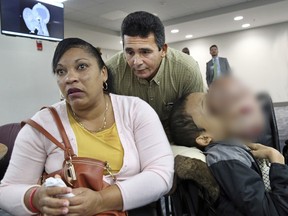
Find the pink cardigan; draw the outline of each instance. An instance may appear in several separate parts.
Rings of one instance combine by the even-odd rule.
[[[110,94],[119,136],[124,149],[124,154],[123,165],[117,176],[118,180],[116,184],[118,185],[121,191],[125,210],[136,208],[157,200],[162,196],[169,191],[172,185],[174,160],[172,152],[164,131],[159,119],[154,110],[145,102],[138,98],[134,97],[122,96]],[[18,134],[8,169],[0,185],[0,207],[14,215],[29,215],[33,214],[24,206],[24,195],[27,190],[36,184],[44,169],[49,173],[60,169],[64,158],[63,150],[59,149],[39,132],[26,125]],[[48,110],[42,110],[35,114],[32,119],[36,121],[52,134],[60,141],[61,139],[59,133],[51,115]],[[60,102],[53,105],[61,117],[63,124],[75,153],[77,154],[77,148],[76,139],[68,119],[65,102]],[[111,183],[111,179],[105,176],[104,180]]]

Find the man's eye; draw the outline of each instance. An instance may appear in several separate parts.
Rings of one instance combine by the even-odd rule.
[[[131,50],[126,50],[126,54],[129,55],[133,55],[135,53]]]
[[[151,53],[151,50],[144,50],[140,52],[144,55],[146,55]]]

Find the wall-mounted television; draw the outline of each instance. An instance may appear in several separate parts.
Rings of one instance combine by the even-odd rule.
[[[64,5],[61,3],[53,3],[43,0],[1,0],[1,33],[7,35],[27,37],[31,38],[47,40],[56,41],[61,41],[64,37]]]

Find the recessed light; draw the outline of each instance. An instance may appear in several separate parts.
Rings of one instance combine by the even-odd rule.
[[[193,37],[193,35],[189,34],[191,35],[186,35],[185,38],[189,39]]]
[[[237,21],[241,20],[245,17],[241,16],[237,16],[233,18],[235,19],[233,20]]]
[[[178,33],[179,31],[179,29],[175,29],[171,30],[171,33]]]
[[[57,2],[62,3],[66,1],[67,0],[46,0],[46,2]]]
[[[48,4],[51,3],[62,3],[68,0],[37,0],[41,2],[48,3]]]
[[[246,28],[250,27],[250,24],[248,23],[245,24],[244,25],[243,23],[242,28]]]
[[[120,44],[124,44],[123,43],[121,39]]]

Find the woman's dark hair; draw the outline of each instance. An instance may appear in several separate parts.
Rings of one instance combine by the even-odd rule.
[[[150,13],[143,11],[136,11],[138,12],[131,13],[127,16],[125,18],[122,23],[121,30],[121,34],[123,42],[124,42],[124,35],[130,36],[135,37],[133,36],[138,36],[144,38],[148,37],[150,35],[149,34],[153,33],[155,37],[155,41],[159,49],[159,51],[161,50],[165,43],[165,35],[164,26],[160,19],[156,16]]]
[[[196,139],[203,131],[204,133],[205,129],[199,128],[197,126],[193,120],[192,116],[188,114],[185,110],[188,95],[181,97],[174,105],[170,115],[169,122],[170,131],[172,140],[176,146],[177,145],[191,147],[196,147],[200,149],[204,148],[200,146],[196,143]]]
[[[92,45],[89,43],[81,39],[77,38],[66,38],[61,41],[57,46],[53,56],[52,65],[53,72],[55,75],[56,71],[55,72],[56,68],[59,61],[65,52],[72,48],[79,48],[83,49],[87,52],[89,53],[96,58],[100,71],[103,67],[107,67],[108,77],[107,83],[109,88],[110,89],[106,91],[111,91],[111,87],[112,81],[111,82],[112,77],[110,72],[108,68],[105,64],[97,48]]]

